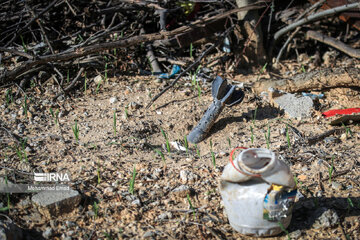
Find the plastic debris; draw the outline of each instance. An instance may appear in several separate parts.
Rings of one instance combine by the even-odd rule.
[[[325,117],[326,118],[331,117],[337,115],[350,115],[356,113],[360,113],[360,108],[349,108],[347,109],[340,109],[330,110],[326,112],[322,113]]]
[[[311,97],[313,100],[318,99],[322,99],[324,96],[324,94],[314,94],[310,93],[302,92],[302,95],[305,96]]]
[[[261,236],[273,236],[282,232],[284,228],[288,227],[291,221],[293,207],[297,193],[296,185],[289,168],[284,162],[279,160],[275,153],[267,149],[254,148],[244,150],[233,160],[234,149],[230,155],[230,163],[225,166],[220,183],[220,192],[230,224],[234,229],[242,234],[260,237]],[[282,226],[278,225],[280,221]]]
[[[171,74],[165,73],[163,73],[159,75],[159,78],[166,79],[173,78],[171,77],[175,76],[175,74],[179,73],[181,69],[180,66],[176,65],[173,65],[172,69],[170,73]]]

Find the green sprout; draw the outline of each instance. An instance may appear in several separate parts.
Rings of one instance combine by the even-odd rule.
[[[267,132],[265,132],[265,136],[267,147],[269,150],[270,148],[270,127],[268,123],[268,125]]]
[[[288,147],[291,151],[291,144],[289,135],[289,131],[288,124],[286,124],[286,136]]]
[[[190,58],[193,58],[193,45],[194,44],[190,43]]]
[[[165,165],[165,158],[163,153],[158,149],[154,149],[155,153],[157,153],[161,158]]]
[[[95,93],[96,91],[96,94],[99,92],[101,84],[102,84],[102,78],[98,83],[96,89]]]
[[[99,185],[101,181],[100,171],[99,162],[97,165],[97,184]]]
[[[184,139],[184,144],[186,149],[186,153],[188,153],[189,144],[188,143],[187,137],[185,134]]]
[[[117,124],[116,114],[116,110],[114,110],[113,117],[113,128],[114,136],[116,136],[117,132],[116,128]]]
[[[77,122],[77,120],[75,120],[75,124],[76,125],[72,126],[72,130],[75,138],[78,143],[79,139],[79,128]]]
[[[229,149],[231,149],[231,141],[229,137],[227,137],[228,145],[229,145]]]
[[[10,88],[8,89],[7,90],[5,94],[5,97],[7,105],[11,105],[9,104],[13,102],[12,89]]]
[[[352,136],[352,132],[350,128],[349,127],[345,127],[347,126],[342,122],[341,123],[345,130],[346,136],[348,139],[350,135],[351,136]]]
[[[87,80],[86,71],[84,74],[84,93],[86,96],[87,86]]]
[[[187,194],[187,199],[190,207],[193,213],[194,219],[195,217],[195,210],[192,204],[189,194]]]
[[[195,146],[195,147],[197,155],[199,158],[200,160],[201,158],[200,151],[196,143]]]
[[[99,208],[98,204],[94,201],[93,206],[94,216],[95,220],[98,216],[98,212]]]
[[[213,166],[216,167],[216,160],[215,155],[213,151],[213,144],[211,139],[210,141],[210,148],[212,160]]]
[[[129,116],[128,111],[128,106],[125,106],[124,113],[125,119],[128,119]]]
[[[133,170],[132,177],[130,181],[129,187],[129,191],[133,196],[134,192],[134,187],[136,175],[136,169],[134,164]]]
[[[23,47],[25,54],[28,50],[24,40],[22,35],[20,35],[21,43],[22,41],[22,47]]]
[[[169,153],[171,152],[170,146],[168,138],[166,134],[161,127],[160,130],[165,139],[166,143],[166,148]]]
[[[289,233],[285,228],[283,224],[279,221],[278,224],[283,232],[287,235],[287,239],[290,240],[291,239]]]
[[[105,82],[107,82],[108,78],[108,73],[107,75],[108,71],[107,69],[108,67],[108,63],[105,63],[105,75],[104,79],[105,77]]]

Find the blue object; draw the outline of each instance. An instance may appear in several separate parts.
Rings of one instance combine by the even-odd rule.
[[[161,74],[160,73],[159,78],[166,79],[172,78],[175,74],[179,73],[181,69],[180,66],[176,65],[173,65],[172,69],[170,73],[171,74],[165,73]]]
[[[302,93],[303,96],[308,96],[312,98],[313,100],[318,99],[322,99],[324,96],[324,94],[315,94],[303,92]]]

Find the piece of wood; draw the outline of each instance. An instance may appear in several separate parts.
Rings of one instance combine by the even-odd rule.
[[[309,38],[324,43],[333,47],[343,52],[352,57],[356,58],[360,58],[360,49],[355,49],[334,38],[330,37],[318,32],[312,30],[308,30],[310,31],[307,31],[306,36],[307,40]]]
[[[327,88],[342,87],[360,87],[360,69],[356,68],[335,68],[333,69],[328,69],[316,70],[306,73],[302,73],[295,76],[289,79],[268,80],[255,82],[252,87],[255,92],[259,94],[264,91],[266,91],[270,88],[272,88],[290,93],[295,92],[299,92],[317,90],[322,90]]]

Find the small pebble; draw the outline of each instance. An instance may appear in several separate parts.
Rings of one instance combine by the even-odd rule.
[[[109,101],[112,105],[113,103],[117,102],[117,98],[115,97],[111,97]]]
[[[339,182],[334,182],[334,180],[331,184],[332,188],[335,190],[339,191],[343,190],[343,188],[342,184],[338,183]]]
[[[43,233],[42,235],[45,239],[49,239],[53,234],[53,232],[52,228],[48,227],[47,227]]]
[[[154,236],[155,234],[155,233],[151,231],[148,231],[144,233],[143,238],[149,238]]]

